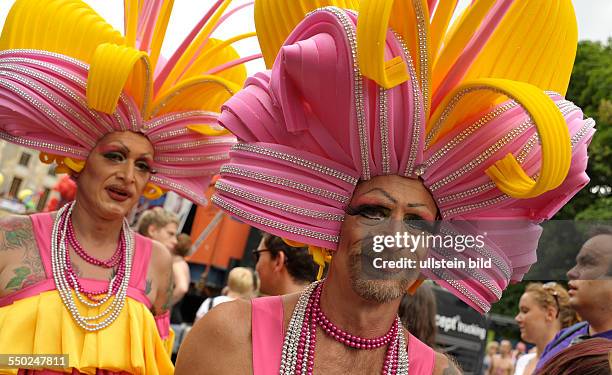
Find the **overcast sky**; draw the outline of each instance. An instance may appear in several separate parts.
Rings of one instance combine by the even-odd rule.
[[[578,22],[580,40],[594,40],[605,41],[612,36],[612,0],[573,0]],[[211,5],[215,0],[175,0],[174,8],[165,42],[162,48],[163,56],[169,56]],[[240,11],[227,20],[226,24],[215,32],[214,37],[222,39],[235,35],[239,32],[254,31],[252,6]],[[119,30],[123,30],[123,0],[85,0],[110,23]],[[258,46],[255,37],[245,41],[234,44],[242,56],[258,53]],[[13,0],[0,0],[0,28],[2,25]],[[246,65],[250,73],[264,69],[262,61],[256,61]],[[233,0],[231,8],[248,2],[248,0]],[[462,10],[471,0],[460,0],[459,6]]]

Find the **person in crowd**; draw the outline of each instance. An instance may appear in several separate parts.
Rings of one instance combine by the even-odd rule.
[[[527,347],[525,343],[521,341],[518,341],[515,345],[514,349],[512,353],[513,359],[515,362],[521,357],[527,353]]]
[[[437,332],[436,319],[437,308],[435,295],[430,282],[426,282],[419,287],[413,295],[405,294],[401,301],[398,314],[404,327],[416,337],[430,347],[436,348],[436,336]]]
[[[192,249],[192,241],[190,236],[186,233],[182,233],[177,236],[177,243],[174,248],[173,255],[173,273],[175,276],[175,289],[172,298],[173,304],[178,303],[188,291],[191,281],[189,265],[185,259],[190,253]]]
[[[576,265],[568,271],[567,275],[570,280],[568,284],[569,292],[569,305],[576,311],[583,321],[560,331],[546,346],[537,364],[537,369],[542,368],[547,361],[557,353],[567,347],[580,341],[596,337],[612,340],[612,287],[612,228],[608,226],[598,226],[591,231],[588,240],[584,243],[576,257]]]
[[[173,265],[174,285],[175,285],[172,297],[172,302],[173,306],[171,316],[171,324],[179,324],[183,323],[183,319],[181,311],[181,301],[188,291],[191,282],[190,269],[185,257],[190,254],[192,247],[191,237],[188,234],[182,233],[177,236],[177,242],[172,253],[173,255]]]
[[[534,375],[612,375],[612,340],[599,337],[590,339],[565,348],[558,352],[544,364]]]
[[[148,237],[161,243],[172,253],[177,243],[177,234],[179,221],[176,215],[160,207],[154,207],[154,208],[144,211],[141,215],[136,225],[136,230],[142,235]]]
[[[586,183],[586,150],[595,124],[564,99],[576,48],[575,21],[570,0],[543,0],[536,3],[474,1],[457,23],[449,22],[454,2],[373,0],[349,1],[318,1],[255,0],[256,30],[269,71],[257,73],[225,105],[218,122],[238,137],[239,143],[232,149],[230,162],[223,166],[211,201],[239,220],[298,244],[308,245],[316,264],[329,264],[328,277],[312,284],[301,293],[225,303],[204,316],[192,329],[177,355],[177,375],[240,373],[370,374],[374,373],[455,374],[459,371],[449,358],[427,346],[403,328],[397,315],[404,292],[417,290],[423,278],[433,278],[479,312],[488,311],[510,281],[520,280],[534,260],[540,229],[534,222],[549,218]],[[450,246],[451,256],[469,260],[487,253],[496,263],[490,268],[446,270],[383,267],[380,263],[424,259],[430,249],[423,245],[412,249],[389,242],[380,249],[375,242],[403,233],[434,235],[439,225],[460,231],[486,230],[485,249],[472,245],[468,250]],[[437,4],[435,21],[430,26],[430,6]],[[512,226],[491,219],[513,217]],[[505,48],[511,35],[513,48]]]
[[[514,372],[514,362],[512,356],[512,343],[508,340],[501,340],[499,348],[499,353],[493,357],[493,360],[491,364],[490,373],[492,375],[512,375]]]
[[[482,375],[492,375],[490,371],[493,359],[498,353],[499,349],[499,342],[495,341],[491,341],[487,343],[485,351],[485,356],[483,360]]]
[[[228,276],[227,285],[223,290],[221,296],[211,297],[207,298],[201,305],[197,311],[195,320],[198,321],[212,309],[220,304],[238,299],[248,300],[257,297],[259,282],[257,274],[251,269],[244,267],[235,267],[230,271]]]
[[[519,312],[515,318],[521,332],[521,338],[527,342],[536,345],[536,352],[523,355],[516,362],[515,375],[531,375],[534,371],[537,363],[545,347],[555,336],[560,330],[569,327],[577,322],[576,312],[569,306],[569,295],[563,286],[554,282],[544,284],[540,283],[529,283],[519,301]]]
[[[142,198],[159,199],[164,191],[173,191],[198,204],[205,204],[203,193],[211,176],[217,172],[235,139],[206,124],[213,124],[222,103],[230,94],[226,87],[240,87],[245,76],[244,67],[230,63],[239,58],[233,49],[207,38],[225,9],[217,9],[214,24],[204,17],[193,33],[203,31],[196,43],[189,37],[170,60],[158,58],[172,9],[172,1],[156,7],[142,2],[126,2],[124,36],[81,0],[17,0],[9,11],[0,38],[0,139],[39,151],[42,163],[55,164],[57,173],[69,173],[78,186],[75,200],[52,212],[23,216],[8,216],[0,219],[0,353],[26,355],[67,354],[66,368],[10,369],[8,373],[81,374],[173,374],[169,352],[172,340],[168,317],[172,292],[172,258],[165,246],[133,232],[125,219]],[[214,65],[184,71],[184,60],[194,61],[205,50]],[[224,74],[230,65],[239,74]]]
[[[280,295],[289,294],[302,291],[308,285],[316,280],[317,268],[308,252],[307,247],[294,247],[290,246],[281,238],[265,232],[258,247],[253,253],[256,259],[256,264],[255,268],[260,279],[261,284],[260,291],[266,295]]]
[[[190,282],[190,275],[189,266],[183,257],[191,250],[191,241],[188,235],[183,235],[182,243],[179,247],[179,235],[177,235],[179,221],[178,216],[160,207],[154,207],[154,208],[144,211],[140,217],[136,226],[138,232],[144,236],[148,237],[161,243],[169,250],[172,255],[173,283],[174,287],[171,302],[173,306],[181,300],[188,291]]]

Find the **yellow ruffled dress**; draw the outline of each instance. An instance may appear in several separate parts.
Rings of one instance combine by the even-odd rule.
[[[70,368],[37,371],[0,368],[0,374],[56,374],[61,373],[84,374],[172,374],[174,370],[170,357],[174,333],[169,329],[169,314],[155,318],[149,309],[151,305],[144,292],[145,279],[152,246],[151,241],[141,236],[136,236],[133,266],[126,302],[118,317],[110,326],[95,332],[87,332],[76,323],[64,305],[57,290],[51,273],[50,253],[51,230],[53,221],[50,213],[31,215],[39,251],[47,278],[12,294],[0,298],[0,354],[67,354]],[[79,279],[86,288],[104,288],[108,282],[88,279]],[[96,315],[106,305],[96,308],[89,308],[88,315]],[[85,305],[78,308],[83,311]]]

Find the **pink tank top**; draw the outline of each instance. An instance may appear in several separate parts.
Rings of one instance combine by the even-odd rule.
[[[285,334],[284,329],[284,312],[281,295],[252,299],[252,323],[253,375],[262,375],[279,374],[282,348]],[[435,361],[435,351],[409,333],[408,343],[409,373],[419,375],[433,374]]]
[[[50,212],[30,215],[33,229],[42,264],[47,278],[9,295],[0,298],[0,308],[11,304],[16,301],[37,295],[41,293],[55,289],[55,284],[52,273],[50,248],[53,218]],[[146,278],[152,247],[152,240],[135,233],[135,245],[132,270],[127,293],[129,297],[142,303],[150,309],[151,303],[145,294]],[[163,339],[169,335],[169,313],[155,318],[160,335]],[[102,289],[107,287],[109,281],[105,281],[83,278],[78,279],[86,288],[95,289]],[[34,374],[39,375],[64,374],[66,373],[50,370],[20,370],[19,374],[24,375]],[[97,369],[97,375],[108,375],[117,373]],[[72,374],[76,375],[81,373],[73,368]]]

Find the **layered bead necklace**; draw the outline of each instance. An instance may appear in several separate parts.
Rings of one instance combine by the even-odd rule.
[[[320,303],[322,288],[322,280],[311,284],[300,296],[292,315],[284,341],[282,351],[280,370],[280,375],[313,375],[316,340],[316,329],[318,325],[325,333],[341,343],[352,348],[369,350],[388,345],[382,371],[382,375],[408,375],[409,364],[405,337],[402,332],[401,325],[397,316],[389,331],[381,337],[369,339],[349,334],[332,323],[321,310]]]
[[[99,260],[87,253],[78,242],[75,236],[71,218],[75,201],[66,205],[59,210],[53,224],[51,248],[52,271],[56,287],[64,304],[77,324],[87,331],[98,331],[110,325],[118,316],[124,306],[131,272],[134,246],[133,233],[124,219],[119,241],[116,251],[109,260]],[[105,268],[111,268],[117,266],[117,273],[112,277],[106,290],[88,290],[82,286],[71,265],[68,243],[70,244],[77,254],[84,260],[91,264]],[[114,299],[101,312],[93,316],[82,315],[77,306],[74,296],[84,305],[91,307],[100,307],[114,295]]]

